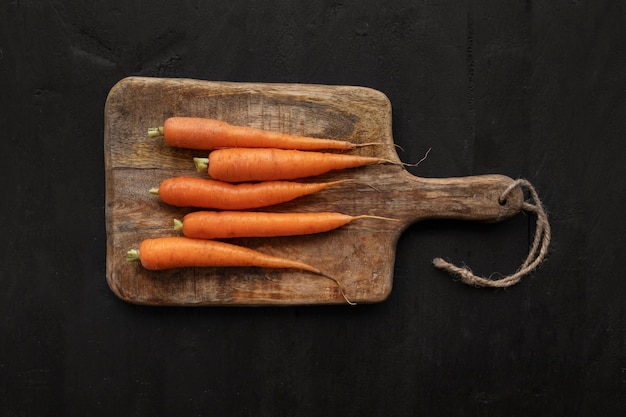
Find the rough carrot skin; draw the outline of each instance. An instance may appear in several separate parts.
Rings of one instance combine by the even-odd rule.
[[[191,149],[206,150],[235,147],[272,148],[310,150],[332,149],[337,150],[349,150],[357,147],[353,143],[346,141],[299,136],[249,127],[231,125],[223,121],[205,118],[183,117],[173,117],[166,120],[163,127],[163,134],[166,142],[172,146]]]
[[[319,269],[301,262],[269,255],[247,248],[223,242],[203,239],[193,239],[185,237],[162,237],[144,240],[139,246],[139,259],[143,267],[150,270],[160,270],[189,267],[254,267],[288,269],[299,269],[323,275]]]
[[[365,165],[386,162],[383,158],[321,152],[309,152],[293,150],[241,148],[215,150],[209,154],[208,173],[211,178],[228,182],[288,180],[317,176],[335,170],[353,168]]]
[[[286,181],[272,181],[257,183],[232,184],[210,179],[187,177],[173,177],[163,181],[158,188],[158,194],[162,201],[173,206],[182,207],[208,208],[224,210],[246,210],[274,205],[289,201],[305,195],[311,194],[342,183],[346,181],[337,181],[321,183],[305,183]]]
[[[303,235],[326,232],[341,227],[354,220],[365,218],[381,218],[374,216],[353,216],[334,212],[288,213],[213,211],[196,211],[184,216],[182,224],[182,232],[186,237],[206,239],[246,237],[263,237]]]

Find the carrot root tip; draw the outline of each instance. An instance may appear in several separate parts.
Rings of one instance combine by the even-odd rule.
[[[384,142],[368,142],[366,143],[361,143],[353,144],[354,149],[355,148],[358,148],[370,146],[382,146],[387,144]]]
[[[400,221],[399,219],[386,217],[373,215],[362,215],[360,216],[356,216],[355,215],[354,220],[363,219],[370,219],[386,221]]]
[[[348,304],[352,306],[356,306],[357,304],[358,303],[349,300],[346,295],[342,288],[340,287],[339,289],[344,299]]]
[[[207,170],[208,168],[209,160],[208,158],[204,158],[194,157],[193,160],[197,171],[199,172],[203,172]]]
[[[380,193],[381,191],[380,189],[371,184],[367,182],[363,182],[359,181],[358,183],[362,184],[374,190],[375,191]]]
[[[355,302],[350,301],[345,293],[343,288],[341,284],[337,279],[326,274],[320,271],[319,270],[319,275],[331,280],[332,281],[336,284],[338,289],[340,293],[344,299],[349,305],[354,306],[358,304]]]
[[[148,128],[148,136],[152,138],[159,137],[164,135],[164,129],[161,125],[161,127],[152,128]]]
[[[132,249],[127,252],[126,262],[132,262],[136,261],[140,259],[140,254],[138,249]]]
[[[416,167],[418,166],[427,159],[430,152],[432,148],[429,148],[426,152],[424,156],[417,162],[415,163],[411,163],[401,162],[401,165],[407,167]]]

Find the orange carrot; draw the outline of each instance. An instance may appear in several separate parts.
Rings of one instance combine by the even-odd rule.
[[[127,260],[131,261],[138,258],[144,268],[151,270],[159,270],[188,267],[255,267],[289,269],[299,269],[317,274],[324,275],[319,269],[301,262],[264,254],[252,249],[223,242],[203,239],[196,239],[177,236],[173,237],[163,237],[144,240],[140,245],[138,250],[132,250],[128,252]]]
[[[364,165],[388,162],[395,163],[395,162],[375,157],[319,152],[309,152],[294,150],[247,148],[232,148],[216,150],[210,153],[208,158],[194,158],[197,170],[201,172],[208,168],[208,175],[214,179],[229,182],[288,180],[316,176],[335,170],[359,167]]]
[[[332,149],[337,150],[350,150],[362,146],[370,145],[374,143],[362,144],[355,144],[348,141],[340,140],[326,139],[295,135],[255,128],[231,125],[223,121],[205,118],[189,117],[171,117],[166,120],[163,127],[148,129],[148,134],[152,137],[164,136],[165,141],[171,146],[191,149],[210,150],[221,148],[240,147],[293,149],[310,150]]]
[[[183,221],[175,220],[175,228],[180,229],[185,236],[192,238],[212,239],[219,238],[288,236],[311,234],[326,232],[338,228],[358,219],[368,219],[395,220],[387,218],[367,215],[353,216],[332,212],[285,213],[216,211],[196,211],[184,216]]]
[[[289,201],[305,195],[311,194],[342,183],[349,180],[336,181],[323,183],[305,183],[285,181],[271,181],[259,183],[232,184],[210,179],[187,177],[174,177],[165,180],[160,184],[159,188],[150,190],[151,194],[158,194],[162,201],[173,206],[182,207],[210,208],[224,210],[243,210],[270,206]]]
[[[203,239],[193,239],[185,237],[161,237],[142,241],[138,249],[130,249],[127,254],[127,261],[140,261],[143,267],[149,270],[161,270],[190,267],[254,267],[280,269],[296,269],[310,272],[327,278],[335,282],[344,298],[349,304],[353,304],[347,298],[340,284],[336,279],[326,275],[317,268],[303,262],[265,254],[252,249],[223,242]]]

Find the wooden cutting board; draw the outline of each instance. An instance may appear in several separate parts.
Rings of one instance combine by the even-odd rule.
[[[121,299],[135,304],[192,306],[211,305],[293,305],[346,303],[337,284],[330,279],[299,271],[250,268],[188,268],[155,272],[146,270],[137,262],[126,262],[126,253],[146,238],[179,235],[173,229],[173,221],[194,209],[169,207],[147,191],[167,178],[179,175],[203,177],[207,174],[196,173],[192,160],[194,156],[207,156],[201,152],[170,147],[160,138],[148,138],[147,129],[161,125],[170,116],[193,116],[220,119],[230,123],[295,134],[348,140],[354,142],[385,142],[383,146],[364,147],[354,152],[399,161],[393,141],[391,104],[383,93],[369,88],[345,86],[216,82],[181,79],[131,77],[122,80],[111,89],[106,102],[104,137],[106,185],[107,281],[112,291]],[[340,283],[348,300],[357,303],[373,303],[385,300],[392,289],[395,248],[400,235],[411,223],[428,218],[462,219],[493,222],[509,218],[520,211],[523,200],[522,190],[515,190],[503,205],[497,199],[512,180],[502,175],[434,179],[414,177],[399,165],[384,164],[331,173],[307,181],[325,181],[349,178],[353,181],[264,210],[269,211],[336,211],[353,215],[367,214],[395,218],[399,221],[360,220],[332,232],[310,236],[238,239],[233,242],[266,253],[299,260],[317,267]]]

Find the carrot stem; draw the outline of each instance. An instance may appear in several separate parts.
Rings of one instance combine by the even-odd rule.
[[[155,195],[159,195],[159,189],[157,188],[151,188],[149,191],[150,194]]]
[[[208,168],[209,163],[209,159],[207,158],[194,157],[193,160],[195,165],[198,172],[205,172]]]
[[[148,128],[148,136],[152,138],[157,137],[163,136],[164,134],[164,129],[161,125],[160,127],[156,127]]]
[[[127,262],[131,262],[138,261],[140,258],[140,254],[138,249],[132,249],[127,252],[127,256],[126,258]]]
[[[174,219],[173,221],[174,225],[174,230],[182,230],[183,226],[183,222],[182,221],[178,219]]]

